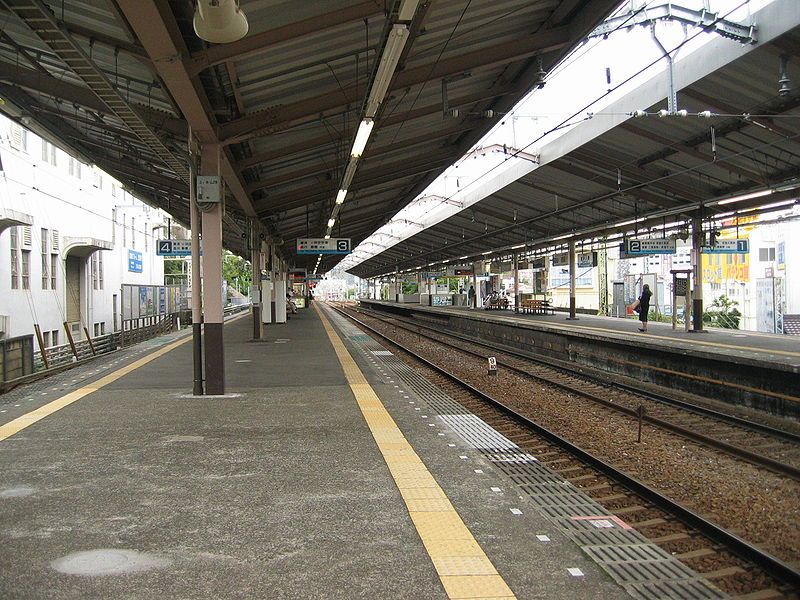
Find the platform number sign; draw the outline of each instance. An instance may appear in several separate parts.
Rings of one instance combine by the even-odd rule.
[[[493,376],[497,376],[497,362],[496,357],[488,357],[488,375]]]
[[[351,238],[325,238],[298,238],[296,248],[297,254],[351,254]]]
[[[191,240],[169,239],[162,239],[157,241],[156,252],[158,256],[165,256],[174,257],[191,255]]]
[[[167,240],[158,240],[158,254],[168,254],[172,251],[172,246],[171,241]]]

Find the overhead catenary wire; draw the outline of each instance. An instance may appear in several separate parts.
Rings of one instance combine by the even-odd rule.
[[[614,86],[599,95],[588,103],[554,126],[543,132],[523,147],[515,150],[498,164],[489,168],[466,185],[461,191],[477,184],[484,177],[490,174],[512,158],[518,158],[519,154],[529,149],[535,144],[555,131],[571,125],[570,120],[585,113],[594,105],[634,79],[664,59],[663,54],[642,67]],[[673,51],[681,48],[703,34],[705,30],[700,30],[687,37],[676,46]],[[718,17],[717,21],[722,20],[746,4],[748,0],[744,0],[723,15]],[[591,200],[592,203],[608,197],[612,197],[620,193],[614,192]],[[453,201],[452,195],[443,199],[442,202]],[[644,182],[635,187],[647,185],[651,182]],[[375,255],[362,262],[373,259],[380,255]],[[656,178],[653,182],[659,181],[664,178]],[[734,115],[740,117],[743,115]]]

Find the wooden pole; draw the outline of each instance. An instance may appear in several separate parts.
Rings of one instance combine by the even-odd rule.
[[[71,332],[69,326],[68,322],[63,322],[63,324],[66,334],[69,343],[74,356],[78,360],[78,355],[73,337]]]
[[[49,369],[49,365],[47,356],[47,352],[44,344],[39,324],[34,324],[35,333],[40,347],[41,353],[42,358],[45,369]]]

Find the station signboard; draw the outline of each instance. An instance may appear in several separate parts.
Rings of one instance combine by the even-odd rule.
[[[156,241],[156,252],[158,256],[179,257],[191,256],[191,240],[167,239],[161,239]]]
[[[143,264],[142,253],[137,251],[132,250],[128,250],[128,272],[143,273]]]
[[[535,258],[530,260],[530,268],[534,270],[541,270],[545,269],[546,265],[546,261],[545,257]]]
[[[591,251],[593,252],[584,252],[576,254],[576,264],[577,268],[590,268],[598,266],[598,257],[597,252]]]
[[[552,260],[552,267],[569,266],[569,253],[562,253],[560,254],[553,255]]]
[[[350,254],[352,250],[350,238],[332,238],[328,239],[320,238],[302,238],[297,240],[297,254]]]
[[[718,239],[714,246],[702,246],[700,251],[704,254],[749,254],[749,239],[736,239],[720,240]]]
[[[306,273],[307,273],[306,269],[290,269],[288,273],[288,277],[293,281],[304,281],[306,278]]]
[[[668,238],[649,238],[647,239],[627,239],[621,246],[621,258],[625,258],[648,255],[661,254],[676,254],[676,240]]]
[[[448,267],[447,271],[448,275],[455,276],[467,276],[472,275],[474,271],[472,265],[468,264],[459,264]]]

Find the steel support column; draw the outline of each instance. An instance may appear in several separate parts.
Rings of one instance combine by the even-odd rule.
[[[519,297],[519,260],[518,253],[514,253],[513,258],[514,280],[514,309],[515,313],[519,313],[519,306],[520,302]]]

